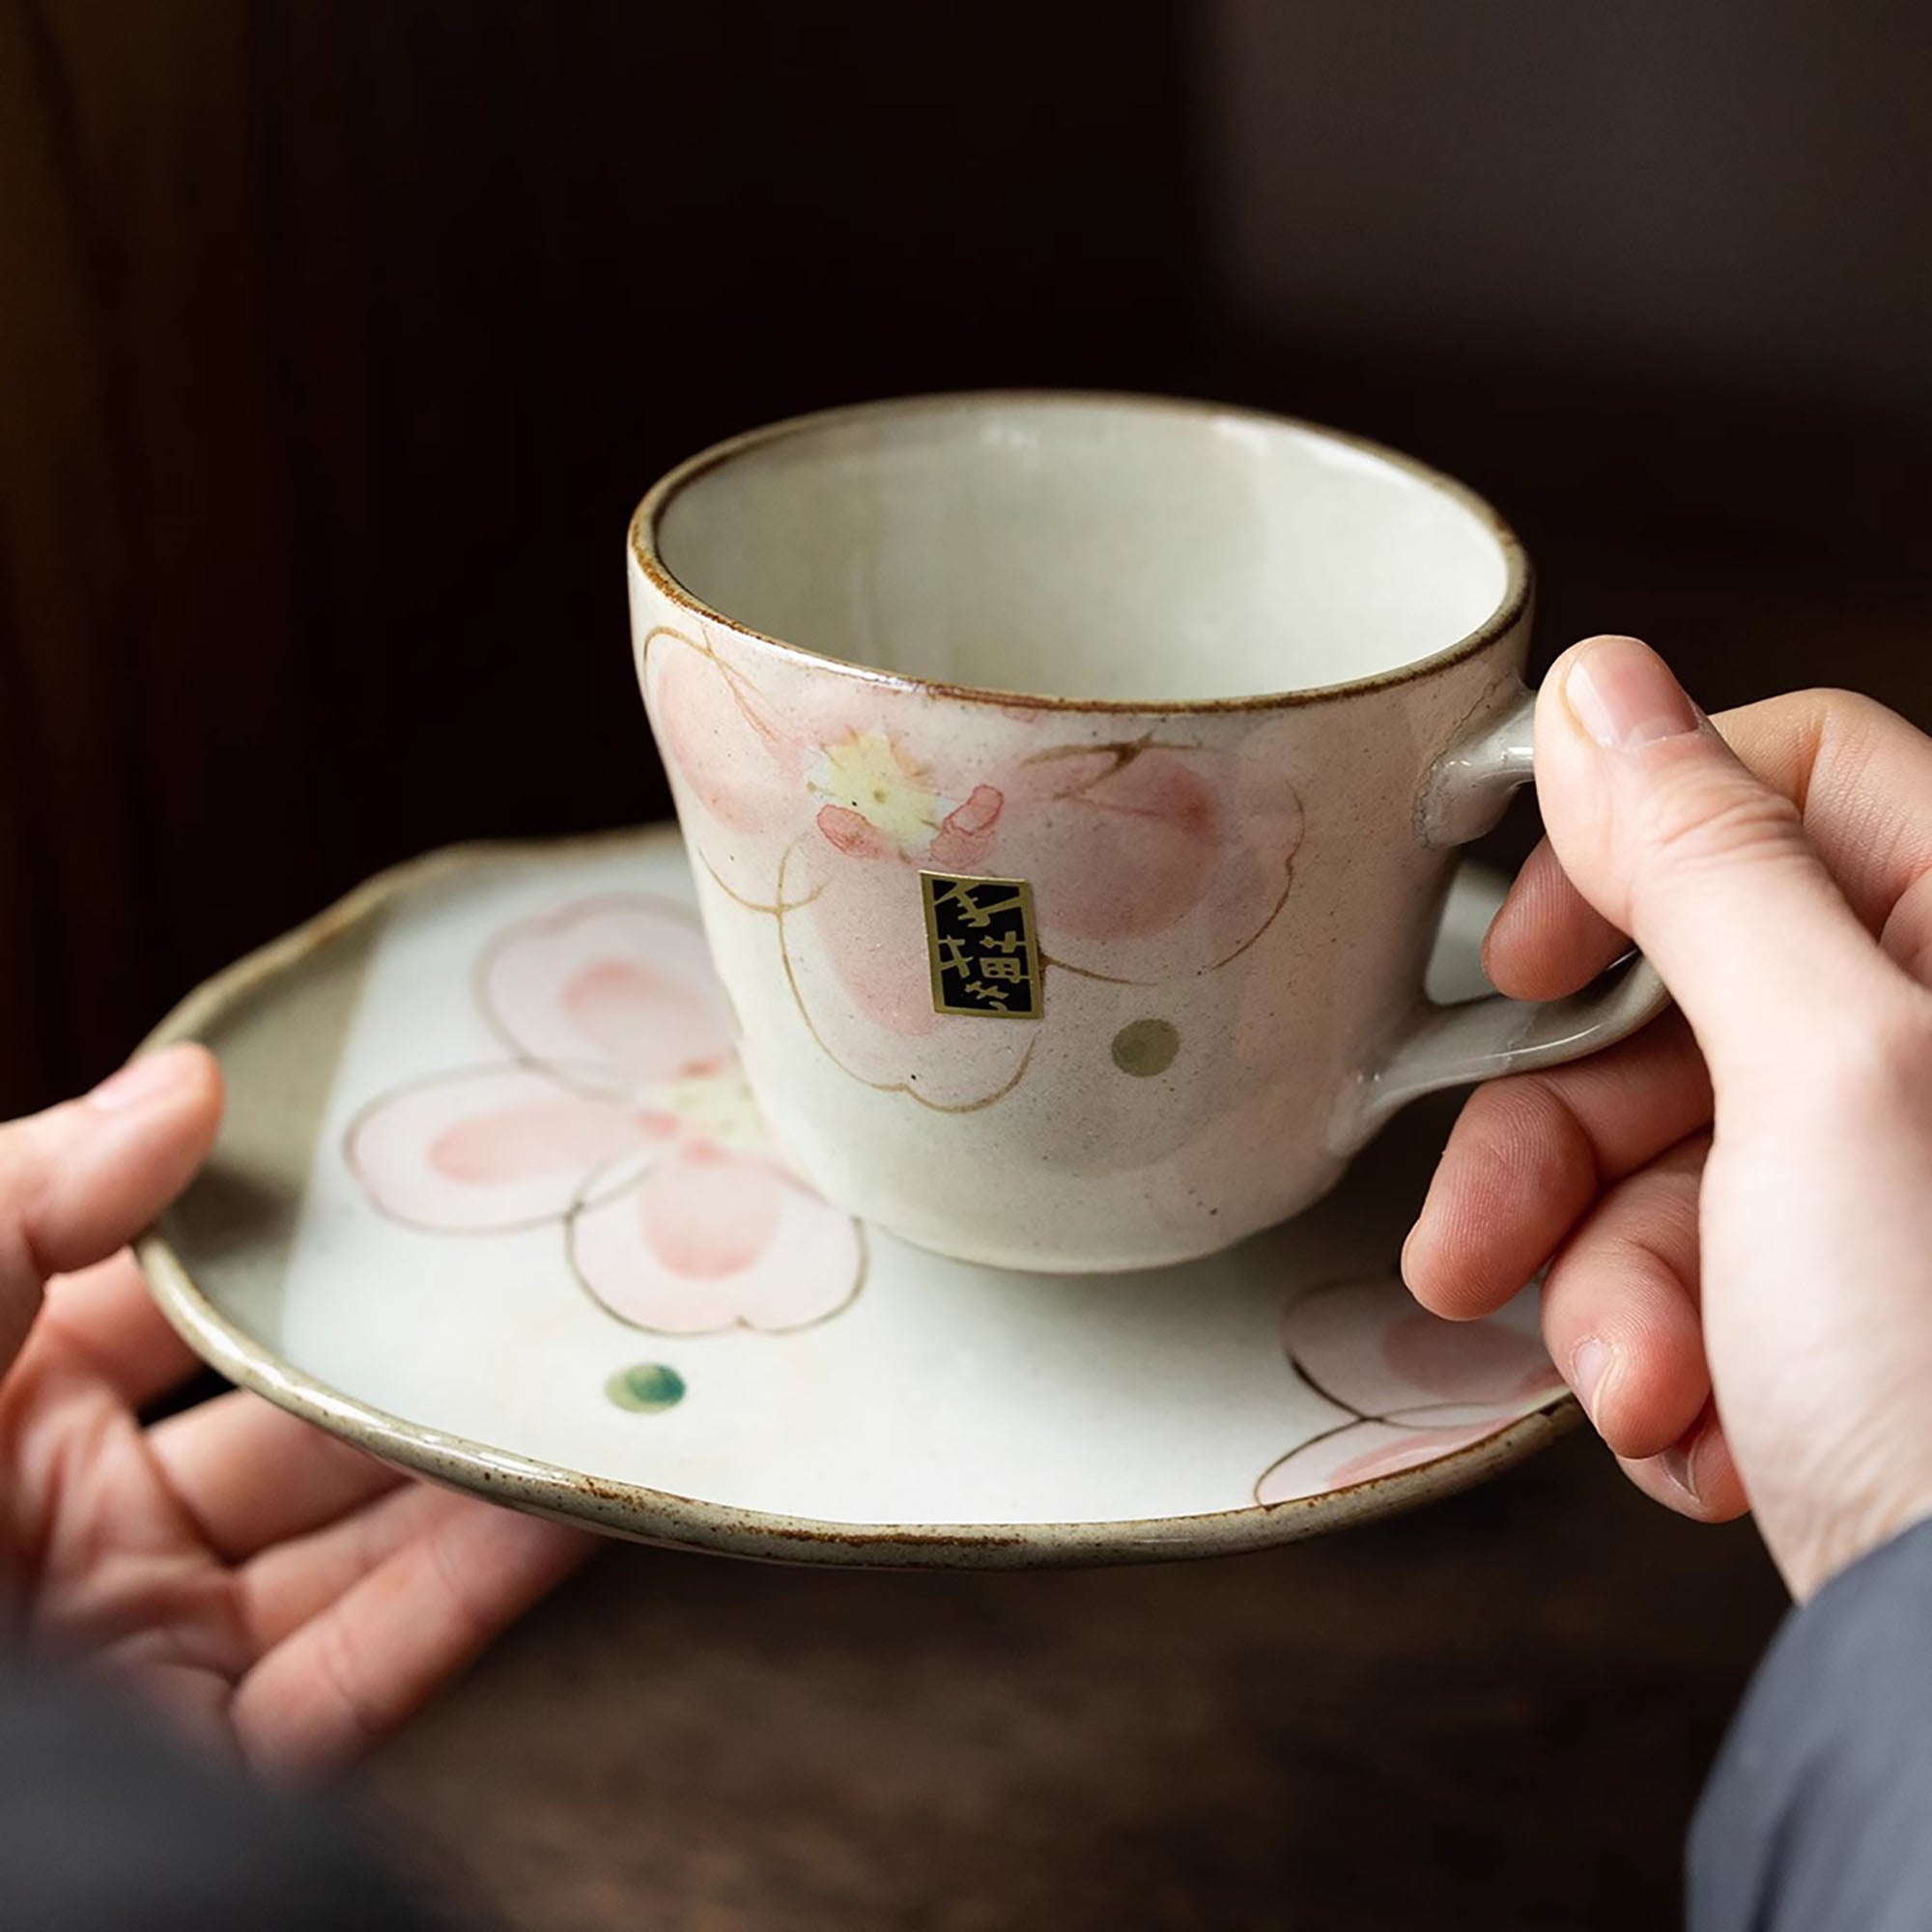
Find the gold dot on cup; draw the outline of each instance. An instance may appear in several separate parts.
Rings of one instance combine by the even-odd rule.
[[[1138,1077],[1157,1075],[1169,1067],[1179,1050],[1179,1035],[1174,1025],[1165,1019],[1151,1017],[1131,1022],[1117,1033],[1111,1043],[1111,1054],[1115,1065],[1122,1071]]]

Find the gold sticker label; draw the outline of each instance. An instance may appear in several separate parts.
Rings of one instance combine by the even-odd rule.
[[[1040,1015],[1040,965],[1036,940],[1030,886],[1022,880],[954,876],[922,871],[920,881],[928,944],[933,1001],[935,1011],[1037,1018]]]

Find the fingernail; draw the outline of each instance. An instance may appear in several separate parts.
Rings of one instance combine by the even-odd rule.
[[[1603,749],[1628,752],[1657,740],[1697,730],[1699,714],[1661,658],[1637,639],[1609,637],[1584,642],[1571,657],[1564,671],[1562,696],[1579,727]]]
[[[1701,1433],[1688,1447],[1681,1441],[1659,1455],[1658,1461],[1665,1475],[1693,1501],[1700,1500],[1696,1478],[1695,1466],[1698,1449],[1704,1439]]]
[[[1587,1337],[1577,1345],[1571,1357],[1570,1383],[1594,1426],[1598,1426],[1598,1400],[1606,1377],[1613,1365],[1613,1354],[1608,1345],[1594,1337]]]
[[[156,1053],[139,1055],[97,1087],[89,1096],[90,1104],[108,1113],[145,1106],[179,1087],[185,1070],[185,1061],[180,1048],[169,1048]]]
[[[1405,1287],[1413,1294],[1415,1289],[1415,1282],[1411,1267],[1411,1255],[1420,1226],[1419,1222],[1409,1230],[1404,1239],[1398,1264],[1398,1274]]]

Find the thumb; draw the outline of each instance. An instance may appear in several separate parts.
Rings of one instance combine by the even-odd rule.
[[[1598,912],[1638,943],[1683,1009],[1717,1075],[1738,1077],[1769,1065],[1772,1047],[1827,1012],[1869,1010],[1860,991],[1898,978],[1856,917],[1806,838],[1797,805],[1757,779],[1732,753],[1656,653],[1634,638],[1599,637],[1575,645],[1558,660],[1540,691],[1534,774],[1550,843],[1572,881]]]
[[[221,1106],[221,1078],[213,1057],[199,1045],[181,1044],[134,1060],[87,1096],[0,1126],[0,1373],[11,1364],[34,1321],[48,1278],[104,1261],[139,1233],[184,1187],[206,1156],[213,1140]]]

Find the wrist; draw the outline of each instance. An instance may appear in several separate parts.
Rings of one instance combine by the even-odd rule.
[[[1815,1505],[1807,1511],[1808,1520],[1782,1530],[1759,1519],[1766,1542],[1794,1600],[1803,1605],[1845,1570],[1921,1522],[1932,1520],[1932,1471],[1921,1482],[1891,1485],[1824,1510]]]

